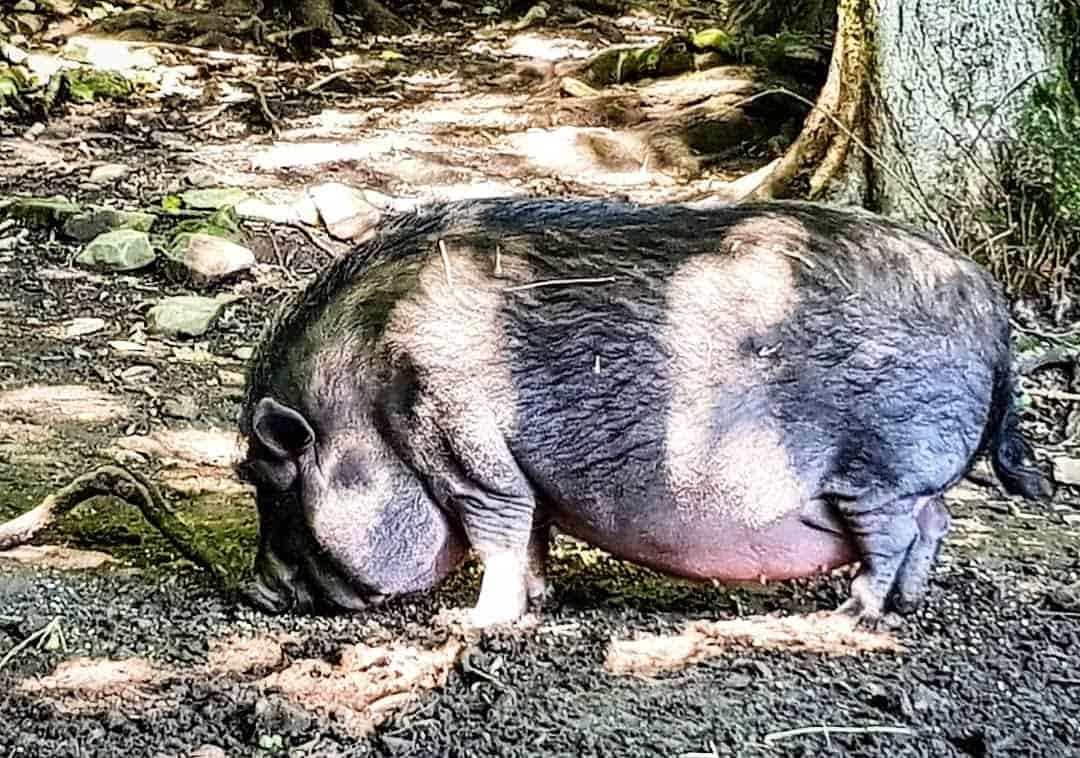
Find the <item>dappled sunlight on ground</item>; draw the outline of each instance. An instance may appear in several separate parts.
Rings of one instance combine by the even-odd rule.
[[[153,432],[149,435],[129,436],[116,440],[115,445],[121,449],[138,452],[167,461],[179,461],[228,469],[242,454],[242,439],[236,432],[217,429],[165,429]]]
[[[541,34],[534,32],[516,34],[508,39],[505,45],[505,54],[525,58],[549,61],[556,61],[568,59],[585,59],[597,52],[598,46],[581,39],[550,34]]]
[[[24,565],[45,567],[62,570],[80,570],[98,568],[111,563],[115,563],[115,559],[103,552],[77,549],[59,545],[24,545],[0,551],[0,561],[13,561]]]
[[[345,649],[337,663],[311,659],[298,660],[285,669],[258,681],[260,687],[282,693],[295,703],[334,719],[347,731],[358,736],[369,731],[393,712],[415,699],[425,690],[443,686],[462,649],[462,643],[451,640],[435,650],[408,646],[383,647],[360,644]]]
[[[155,696],[155,689],[162,679],[175,673],[157,667],[145,659],[135,658],[116,660],[98,658],[78,657],[61,662],[52,673],[46,676],[25,679],[16,686],[22,692],[52,700],[62,709],[76,710],[97,706],[99,701],[117,699],[137,703],[151,701]]]
[[[359,738],[404,706],[415,701],[424,691],[444,686],[464,646],[453,640],[433,649],[404,645],[372,646],[359,644],[345,648],[330,661],[316,658],[291,659],[283,645],[303,642],[298,635],[284,633],[249,637],[236,635],[210,640],[207,665],[165,667],[137,657],[115,660],[104,658],[76,657],[60,662],[49,675],[22,679],[16,687],[20,692],[51,702],[63,711],[78,712],[122,701],[126,707],[179,706],[186,680],[229,677],[240,686],[271,698],[258,707],[269,708],[273,700],[283,699],[300,708],[334,720],[340,728]]]
[[[15,453],[23,451],[27,445],[44,443],[56,436],[55,430],[42,425],[18,421],[0,420],[0,453]]]
[[[854,629],[849,619],[827,612],[791,617],[757,616],[717,622],[691,621],[681,635],[648,635],[629,640],[612,639],[604,665],[605,670],[617,674],[650,675],[677,670],[722,654],[735,647],[767,648],[842,656],[869,653],[902,653],[905,649],[892,634],[868,632]]]
[[[118,397],[81,385],[34,385],[0,392],[0,415],[27,418],[33,421],[46,424],[61,424],[66,422],[93,423],[105,422],[127,417],[129,412],[126,404]]]

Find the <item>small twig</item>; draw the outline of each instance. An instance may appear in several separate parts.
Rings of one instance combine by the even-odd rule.
[[[0,659],[0,671],[23,650],[38,640],[46,640],[48,636],[58,631],[60,627],[60,617],[56,617],[42,627],[31,634],[17,644]]]
[[[453,289],[453,281],[449,258],[444,241],[440,239],[438,242],[438,246],[444,267],[446,282],[448,288]]]
[[[501,246],[496,242],[495,251],[494,276],[501,277],[503,274],[501,256]]]
[[[467,652],[461,659],[461,665],[464,672],[475,675],[493,684],[503,690],[512,693],[513,689],[491,674],[476,666],[471,661],[471,653]]]
[[[295,222],[288,225],[292,228],[299,230],[307,237],[309,241],[333,259],[339,258],[339,253],[325,242],[318,238],[313,231],[303,224],[298,222]]]
[[[279,119],[273,114],[269,107],[264,93],[259,83],[249,80],[240,80],[238,83],[251,87],[254,91],[262,113],[270,128],[275,138],[280,138],[280,130],[278,126]]]
[[[563,286],[581,284],[599,284],[614,283],[617,277],[611,276],[606,277],[578,278],[559,279],[539,281],[526,284],[510,286],[505,288],[504,291],[509,292],[522,291],[550,286]]]
[[[1066,686],[1080,686],[1080,679],[1074,678],[1052,677],[1048,681],[1052,684],[1056,684]]]
[[[1080,401],[1080,393],[1070,392],[1052,389],[1042,390],[1044,389],[1031,388],[1024,391],[1031,396],[1067,401]]]
[[[877,733],[915,736],[915,732],[909,728],[892,726],[876,725],[861,727],[852,727],[820,725],[773,732],[765,735],[763,739],[768,745],[792,737],[820,734],[827,738],[832,734],[873,734]]]
[[[1060,342],[1069,340],[1077,335],[1077,330],[1070,330],[1059,332],[1052,332],[1041,330],[1037,328],[1022,325],[1014,319],[1010,319],[1011,326],[1015,329],[1044,339]]]
[[[233,100],[222,104],[212,110],[204,117],[188,124],[171,128],[172,131],[181,132],[189,131],[205,126],[215,120],[233,105],[238,103],[247,102],[254,98],[247,96],[246,97]]]
[[[992,246],[1001,240],[1009,237],[1014,232],[1016,228],[1015,224],[1011,224],[1007,229],[981,242],[969,250],[968,255],[973,256],[977,254],[982,248]]]
[[[304,89],[307,94],[313,94],[320,89],[342,77],[345,76],[351,72],[347,69],[334,72],[317,80]]]

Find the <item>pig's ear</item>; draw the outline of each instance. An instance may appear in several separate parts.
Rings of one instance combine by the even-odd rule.
[[[259,401],[255,409],[252,426],[255,434],[261,443],[279,459],[294,460],[314,442],[314,433],[311,427],[301,414],[268,397]]]

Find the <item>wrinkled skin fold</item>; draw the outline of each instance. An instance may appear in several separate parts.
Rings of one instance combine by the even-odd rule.
[[[857,561],[860,567],[842,611],[866,623],[920,604],[950,522],[941,497],[985,450],[1007,490],[1038,498],[1053,491],[1019,432],[1014,408],[1007,303],[988,273],[927,237],[871,214],[791,202],[700,209],[597,201],[499,199],[435,204],[396,218],[281,308],[251,363],[241,429],[249,445],[243,473],[257,488],[261,541],[251,599],[266,610],[362,609],[386,597],[433,588],[473,550],[485,567],[472,622],[479,626],[512,621],[543,595],[549,533],[554,527],[626,559],[690,579],[745,580],[796,578]]]

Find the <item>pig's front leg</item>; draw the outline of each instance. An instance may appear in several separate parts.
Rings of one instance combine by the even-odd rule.
[[[525,550],[514,547],[476,548],[484,567],[484,571],[478,601],[470,616],[470,622],[473,626],[482,627],[516,621],[524,614],[529,603],[542,604],[547,592],[545,574],[548,551],[549,531],[547,527],[531,530]]]
[[[444,427],[444,444],[450,458],[444,464],[449,486],[448,507],[459,515],[467,538],[483,565],[483,576],[478,600],[470,615],[468,624],[478,627],[514,622],[524,615],[530,595],[543,592],[543,568],[548,530],[533,531],[536,503],[532,489],[491,419],[476,418],[477,411],[474,405],[469,418],[459,418]]]

